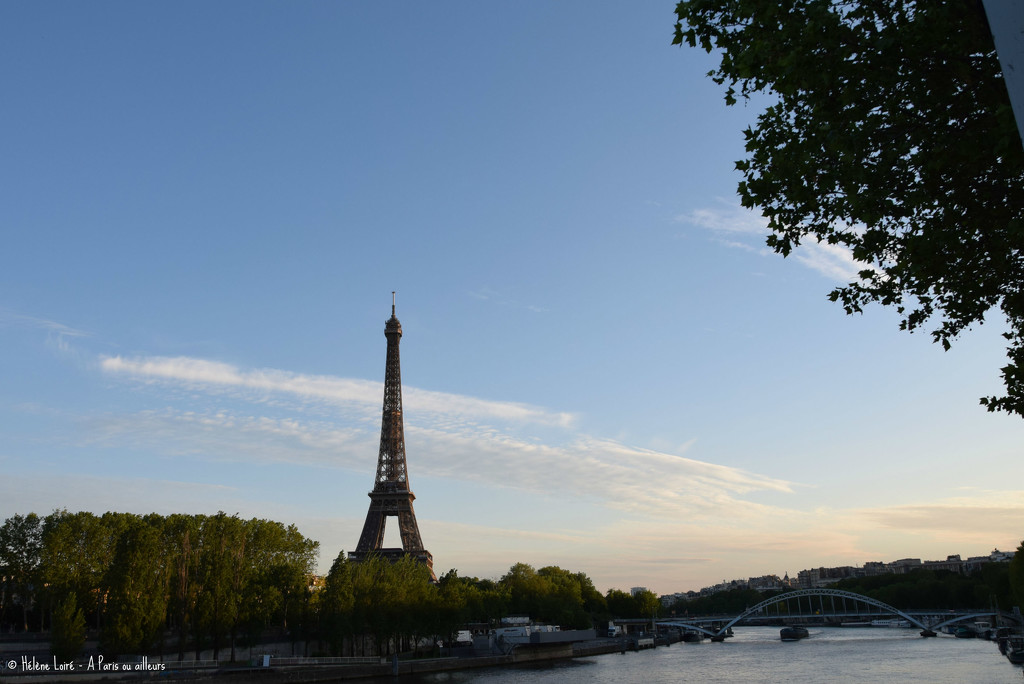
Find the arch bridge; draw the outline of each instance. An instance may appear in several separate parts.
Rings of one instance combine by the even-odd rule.
[[[658,625],[673,626],[702,633],[709,637],[724,637],[734,625],[744,620],[761,619],[782,619],[788,621],[819,619],[862,618],[872,615],[886,615],[902,619],[923,630],[938,630],[943,627],[963,621],[990,618],[1009,620],[1018,620],[1018,616],[993,610],[978,610],[953,612],[936,609],[904,611],[872,598],[852,592],[827,588],[797,590],[777,595],[762,601],[730,619],[726,616],[661,620],[656,621]],[[776,606],[775,612],[767,611],[771,606]],[[796,601],[796,611],[792,610],[791,604]],[[778,604],[785,604],[785,611],[781,610]],[[868,605],[867,611],[861,608]]]

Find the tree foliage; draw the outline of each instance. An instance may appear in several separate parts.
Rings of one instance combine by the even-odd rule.
[[[144,517],[132,517],[118,540],[113,562],[109,568],[106,583],[107,619],[102,633],[101,648],[106,653],[112,655],[148,653],[161,641],[167,611],[169,596],[170,569],[162,537],[163,519],[155,515]]]
[[[443,574],[436,584],[430,583],[426,567],[410,556],[393,563],[379,556],[371,556],[359,563],[350,563],[343,553],[338,556],[325,580],[320,603],[321,636],[333,655],[363,655],[368,647],[377,655],[386,655],[396,650],[418,650],[423,637],[435,637],[447,644],[454,643],[456,632],[471,624],[498,624],[500,618],[512,615],[530,617],[533,621],[562,626],[566,629],[592,627],[596,621],[606,619],[604,600],[584,573],[567,571],[556,566],[548,566],[537,570],[525,563],[517,563],[498,581],[459,576],[455,569]],[[361,634],[372,637],[367,643],[358,638]]]
[[[334,562],[324,584],[324,595],[321,601],[321,617],[322,635],[335,655],[354,655],[356,635],[370,635],[375,655],[385,655],[410,644],[416,644],[421,636],[440,633],[437,617],[437,588],[431,584],[429,569],[410,555],[392,563],[382,556],[371,555],[359,563],[350,563],[342,552]],[[364,643],[359,641],[359,655],[363,655]],[[345,644],[350,644],[350,653],[345,653]]]
[[[52,655],[60,662],[67,662],[71,661],[82,653],[86,639],[86,625],[83,612],[78,605],[76,596],[74,592],[69,592],[54,610],[52,625],[51,642]]]
[[[57,510],[42,520],[35,514],[11,516],[0,528],[0,623],[17,616],[19,628],[27,629],[30,621],[41,630],[47,614],[51,614],[54,653],[74,651],[79,632],[89,622],[99,630],[101,652],[110,655],[152,653],[161,649],[168,634],[177,642],[179,659],[183,659],[190,639],[197,652],[212,646],[217,651],[229,645],[234,660],[236,641],[242,636],[248,645],[265,632],[276,629],[286,632],[295,640],[312,636],[316,617],[311,611],[311,586],[319,544],[302,536],[295,526],[262,519],[245,520],[221,512],[213,516],[106,513],[101,516]]]
[[[1012,602],[1008,578],[1009,563],[988,563],[979,570],[966,574],[942,570],[918,569],[905,574],[889,574],[870,577],[844,579],[835,584],[835,588],[851,591],[871,597],[900,609],[925,607],[947,609],[969,609],[995,607],[1008,608]]]
[[[608,591],[605,596],[607,608],[610,618],[652,618],[658,615],[660,608],[660,602],[656,594],[646,589],[633,593],[629,593],[613,588]]]
[[[747,158],[736,163],[743,176],[738,190],[743,206],[759,209],[768,220],[768,245],[785,257],[806,238],[846,247],[863,266],[858,280],[829,293],[851,314],[874,302],[896,307],[906,331],[929,327],[934,340],[946,347],[965,329],[1000,311],[1006,317],[1009,364],[1002,369],[1006,395],[981,399],[986,408],[1024,415],[1024,154],[981,0],[684,0],[678,4],[674,43],[721,51],[721,63],[709,75],[726,89],[728,105],[762,92],[774,99],[745,133]]]
[[[40,567],[42,583],[47,587],[52,596],[59,597],[74,593],[85,616],[93,615],[97,629],[102,599],[100,587],[104,585],[104,574],[111,563],[117,544],[116,533],[112,529],[111,523],[115,514],[107,514],[101,518],[87,512],[70,513],[65,510],[58,510],[43,519],[41,560]]]
[[[1009,575],[1008,579],[1012,596],[1016,606],[1024,608],[1024,542],[1023,540],[1016,550],[1014,557],[1010,562],[1008,571]]]
[[[516,563],[498,582],[507,591],[509,613],[515,615],[526,615],[538,621],[560,625],[570,628],[588,628],[592,626],[595,611],[600,611],[604,606],[589,577],[582,573],[574,573],[555,566],[547,566],[537,570],[525,563]]]
[[[671,610],[674,615],[707,615],[738,614],[767,598],[783,592],[775,591],[759,591],[755,589],[737,587],[726,591],[720,591],[691,599],[681,600],[672,605]]]
[[[28,630],[28,613],[36,601],[36,589],[34,580],[41,560],[42,546],[42,524],[38,515],[31,513],[27,515],[17,514],[7,519],[0,528],[0,598],[0,609],[10,600],[21,608],[21,625],[23,630]]]

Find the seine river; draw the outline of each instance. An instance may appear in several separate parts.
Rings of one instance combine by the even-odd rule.
[[[870,684],[896,682],[995,684],[1024,682],[1024,670],[1001,656],[995,643],[976,639],[958,639],[945,635],[934,638],[921,638],[916,629],[874,628],[810,628],[810,637],[797,642],[780,642],[778,628],[758,627],[736,627],[735,636],[723,643],[677,644],[646,651],[604,655],[540,666],[473,670],[400,678],[401,682],[423,684],[613,684],[685,682],[828,683]]]

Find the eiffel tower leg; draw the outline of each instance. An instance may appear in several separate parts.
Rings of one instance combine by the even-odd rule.
[[[411,501],[407,501],[400,505],[398,515],[398,521],[403,548],[410,553],[415,553],[423,549],[423,545]]]
[[[414,512],[411,492],[410,497],[399,504],[397,515],[403,547],[405,552],[415,557],[426,566],[430,573],[431,581],[436,581],[436,576],[433,570],[432,555],[424,549]]]
[[[375,502],[371,502],[363,528],[356,549],[359,554],[366,554],[382,548],[384,536],[386,520],[386,516],[382,507]]]

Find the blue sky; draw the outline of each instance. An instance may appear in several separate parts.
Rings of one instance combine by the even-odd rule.
[[[0,6],[0,188],[0,516],[53,509],[229,513],[293,522],[321,544],[322,567],[358,540],[376,465],[387,319],[394,289],[401,323],[407,454],[422,536],[439,570],[495,578],[519,561],[586,571],[601,589],[644,585],[660,592],[688,590],[730,578],[900,558],[982,554],[1017,545],[1024,534],[1024,421],[983,411],[977,397],[999,392],[1003,349],[998,319],[970,332],[945,354],[925,335],[900,333],[894,312],[878,309],[850,318],[825,295],[856,272],[848,254],[812,244],[787,259],[766,252],[762,217],[739,208],[735,195],[743,129],[758,114],[756,105],[728,108],[707,74],[713,58],[672,44],[673,2],[443,3],[224,3],[5,3]]]

